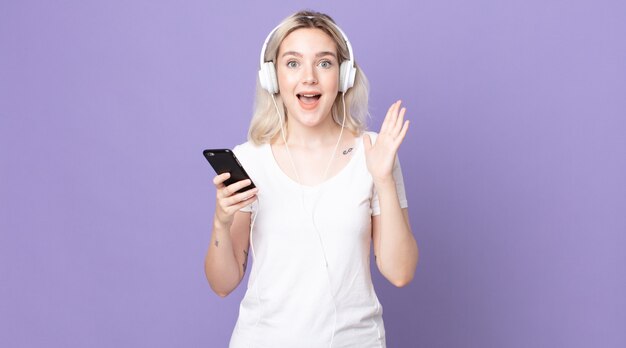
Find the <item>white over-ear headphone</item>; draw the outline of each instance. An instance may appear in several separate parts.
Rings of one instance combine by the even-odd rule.
[[[272,94],[276,94],[279,90],[277,77],[274,62],[271,61],[267,62],[264,61],[267,45],[275,31],[283,25],[281,23],[271,31],[265,40],[260,55],[260,69],[258,73],[261,87]],[[340,66],[339,81],[339,92],[345,92],[354,85],[356,73],[356,69],[354,62],[353,54],[351,45],[346,35],[336,24],[330,22],[342,36],[347,46],[349,55],[349,59],[342,62]],[[307,16],[307,18],[315,18],[312,16]]]

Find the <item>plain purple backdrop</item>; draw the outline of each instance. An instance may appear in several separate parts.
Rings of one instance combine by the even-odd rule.
[[[395,289],[374,270],[375,285],[384,310],[389,347],[626,347],[626,11],[624,1],[457,1],[315,2],[105,1],[1,1],[0,12],[0,347],[226,347],[246,284],[223,300],[211,292],[203,274],[203,257],[208,244],[214,201],[213,172],[200,154],[205,147],[229,147],[244,142],[252,106],[259,51],[266,34],[284,17],[304,7],[330,13],[351,39],[355,56],[371,81],[371,128],[376,131],[389,104],[400,98],[407,104],[411,127],[400,152],[409,199],[412,226],[422,254],[414,281],[407,288]]]

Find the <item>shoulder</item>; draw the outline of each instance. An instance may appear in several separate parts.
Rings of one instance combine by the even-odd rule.
[[[233,151],[239,160],[245,162],[253,162],[257,160],[261,159],[263,151],[263,147],[268,145],[264,144],[257,145],[250,141],[237,145],[233,149]]]
[[[263,182],[267,176],[265,169],[269,160],[269,156],[271,156],[271,151],[267,151],[268,144],[256,144],[250,141],[238,145],[233,148],[233,152],[242,166],[257,186]]]
[[[377,132],[369,131],[364,131],[362,134],[362,138],[364,139],[367,134],[371,140],[371,141],[373,145],[376,141],[378,134]]]
[[[245,154],[250,154],[248,153],[254,154],[260,151],[262,151],[262,148],[268,144],[256,144],[251,141],[247,141],[247,142],[237,145],[233,148],[233,153],[234,151],[237,155],[238,153]]]

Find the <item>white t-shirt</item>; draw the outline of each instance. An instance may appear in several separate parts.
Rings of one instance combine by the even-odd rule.
[[[248,142],[234,148],[235,154],[259,190],[257,201],[242,211],[251,211],[256,218],[251,234],[253,263],[246,293],[240,305],[239,317],[230,341],[230,348],[310,348],[331,347],[344,347],[375,348],[385,347],[385,332],[382,317],[382,308],[374,291],[370,271],[371,216],[381,214],[372,178],[367,169],[361,136],[357,139],[353,156],[341,171],[317,186],[301,186],[282,171],[276,162],[269,144],[258,146]],[[397,158],[393,171],[401,208],[406,208],[407,204],[400,164]],[[378,134],[368,131],[373,143]]]

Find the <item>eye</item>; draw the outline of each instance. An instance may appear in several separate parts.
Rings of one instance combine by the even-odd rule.
[[[331,61],[327,60],[322,60],[318,65],[322,68],[327,69],[331,67],[332,65]]]
[[[288,66],[286,67],[293,68],[297,68],[298,66],[298,62],[293,60],[289,60],[291,61],[288,61],[286,65]]]

